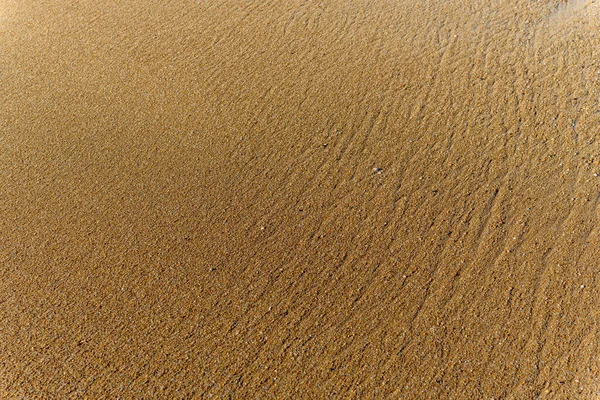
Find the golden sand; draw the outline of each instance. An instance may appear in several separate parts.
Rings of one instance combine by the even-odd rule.
[[[600,177],[600,2],[544,0],[341,0],[321,1],[173,0],[169,1],[3,0],[0,9],[0,399],[258,398],[541,399],[591,399],[600,394],[600,229],[598,224]]]

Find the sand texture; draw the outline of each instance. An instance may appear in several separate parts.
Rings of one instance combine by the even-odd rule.
[[[592,399],[600,397],[600,1],[516,0],[264,0],[0,0],[0,399]]]

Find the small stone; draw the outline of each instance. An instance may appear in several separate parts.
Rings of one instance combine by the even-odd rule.
[[[382,168],[375,167],[374,169],[373,167],[373,172],[379,174],[380,174],[384,171],[383,170]]]

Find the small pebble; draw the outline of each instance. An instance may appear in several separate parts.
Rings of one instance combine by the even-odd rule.
[[[373,172],[379,174],[380,174],[384,171],[383,170],[382,168],[375,167],[374,169],[373,167]]]

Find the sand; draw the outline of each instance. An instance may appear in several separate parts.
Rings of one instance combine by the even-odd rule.
[[[4,399],[373,398],[428,399],[591,399],[600,396],[600,229],[598,224],[600,191],[600,2],[544,0],[340,0],[322,1],[174,0],[168,1],[5,0],[0,3],[0,395]]]

